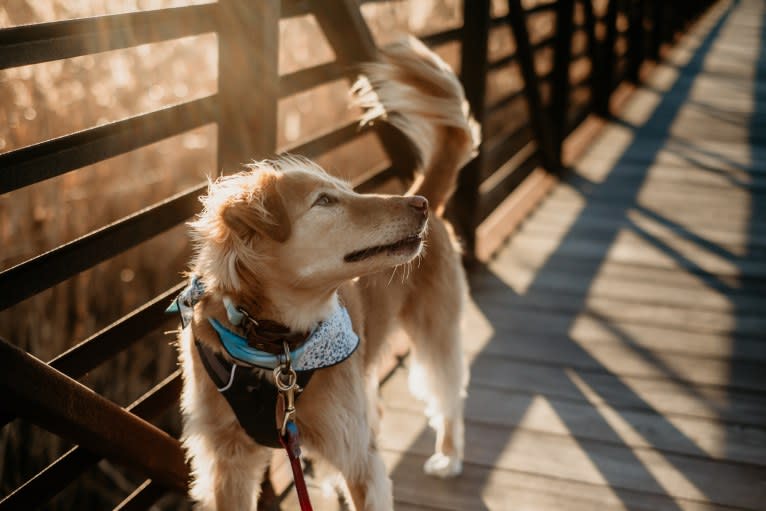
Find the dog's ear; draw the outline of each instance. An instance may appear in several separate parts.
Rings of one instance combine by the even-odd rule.
[[[223,212],[223,219],[226,225],[238,236],[244,239],[249,238],[256,234],[268,237],[279,242],[284,242],[289,238],[291,230],[289,218],[282,198],[276,186],[277,176],[266,176],[263,180],[258,190],[245,196],[235,199],[226,206]]]

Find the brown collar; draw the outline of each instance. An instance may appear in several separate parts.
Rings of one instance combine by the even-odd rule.
[[[311,332],[293,332],[286,326],[275,321],[260,319],[256,320],[242,308],[237,308],[237,311],[242,314],[243,318],[238,326],[242,331],[250,346],[265,352],[276,355],[284,353],[284,343],[287,343],[289,350],[293,351],[308,340]]]

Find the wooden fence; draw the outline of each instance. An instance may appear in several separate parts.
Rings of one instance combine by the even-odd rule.
[[[494,16],[490,0],[465,0],[462,26],[421,37],[431,47],[459,41],[461,49],[460,75],[474,114],[484,127],[485,138],[478,155],[463,169],[450,214],[466,244],[468,258],[486,258],[541,196],[540,186],[562,170],[562,145],[568,135],[590,114],[608,115],[611,95],[620,82],[638,80],[643,62],[659,59],[664,46],[712,1],[615,0],[527,2],[508,0],[502,15]],[[242,162],[276,153],[277,101],[338,78],[353,77],[354,64],[375,58],[376,46],[355,0],[220,0],[216,3],[31,25],[0,29],[0,69],[49,61],[212,32],[218,34],[219,88],[216,94],[0,154],[0,194],[5,194],[210,123],[218,124],[218,168],[233,170]],[[150,420],[176,403],[180,388],[180,374],[174,373],[128,407],[123,409],[76,381],[167,321],[162,311],[181,287],[180,283],[47,363],[0,339],[0,426],[17,419],[31,422],[74,443],[75,447],[0,501],[0,509],[31,509],[41,506],[103,457],[124,465],[147,478],[118,508],[145,509],[167,492],[184,492],[188,473],[179,442],[152,424]],[[205,183],[0,272],[0,311],[125,251],[189,219],[196,211]],[[312,13],[336,54],[337,60],[280,76],[278,72],[279,20]],[[383,125],[375,128],[391,162],[366,172],[354,183],[359,191],[374,191],[390,179],[409,181],[415,166],[410,147],[398,132]],[[289,149],[294,153],[317,157],[361,135],[355,123],[348,123]],[[486,92],[492,72],[509,67],[517,69],[523,84],[488,101]],[[509,26],[515,51],[495,59],[489,58],[490,33]],[[528,22],[536,16],[554,17],[556,29],[540,38],[528,30]]]

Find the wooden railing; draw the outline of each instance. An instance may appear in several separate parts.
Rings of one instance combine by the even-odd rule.
[[[537,2],[526,10],[520,0],[507,0],[507,13],[493,16],[489,0],[464,1],[462,26],[421,37],[431,47],[457,41],[461,44],[460,76],[475,117],[483,124],[485,137],[478,154],[464,169],[449,213],[466,244],[467,259],[486,258],[541,196],[538,184],[563,170],[562,147],[568,134],[592,113],[608,116],[611,93],[624,80],[638,81],[643,61],[660,59],[663,47],[711,2],[627,0]],[[218,168],[233,170],[242,162],[276,153],[277,101],[332,80],[353,76],[354,64],[375,58],[376,46],[355,0],[220,0],[216,3],[0,29],[0,69],[49,61],[211,32],[218,33],[219,89],[216,94],[0,154],[0,194],[6,194],[209,123],[218,124]],[[127,408],[121,408],[76,381],[167,321],[162,310],[180,289],[181,283],[46,363],[0,339],[0,419],[3,425],[20,418],[29,421],[78,445],[0,501],[0,509],[32,509],[44,504],[103,457],[124,464],[147,478],[118,508],[147,508],[167,491],[184,492],[187,474],[179,441],[151,424],[151,419],[177,402],[181,382],[177,371]],[[173,227],[193,216],[206,183],[202,183],[63,245],[0,272],[0,310],[6,309]],[[312,13],[335,52],[337,60],[280,76],[278,72],[279,19]],[[410,181],[416,164],[408,143],[392,128],[376,126],[377,134],[391,162],[359,173],[354,185],[361,191],[375,190],[388,180]],[[353,122],[337,127],[288,150],[316,158],[362,134]],[[488,102],[488,79],[493,73],[511,66],[524,80]],[[509,26],[516,51],[490,60],[487,52],[491,33]],[[556,27],[551,34],[530,34],[527,20],[542,16],[553,18]],[[578,66],[590,69],[575,79],[570,70]],[[584,40],[583,48],[572,50],[572,40]]]

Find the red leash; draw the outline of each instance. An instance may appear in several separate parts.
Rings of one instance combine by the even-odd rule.
[[[301,511],[313,511],[306,485],[300,458],[301,452],[300,447],[299,432],[294,420],[296,413],[295,404],[295,395],[303,390],[297,384],[297,374],[291,365],[289,345],[283,341],[285,361],[274,369],[274,376],[275,384],[278,390],[277,409],[276,416],[280,442],[286,451],[290,462],[295,486],[299,501]]]
[[[294,482],[300,505],[301,511],[313,511],[306,485],[300,458],[301,454],[298,429],[293,421],[288,421],[286,425],[284,435],[280,435],[280,441],[287,453],[293,474]]]

